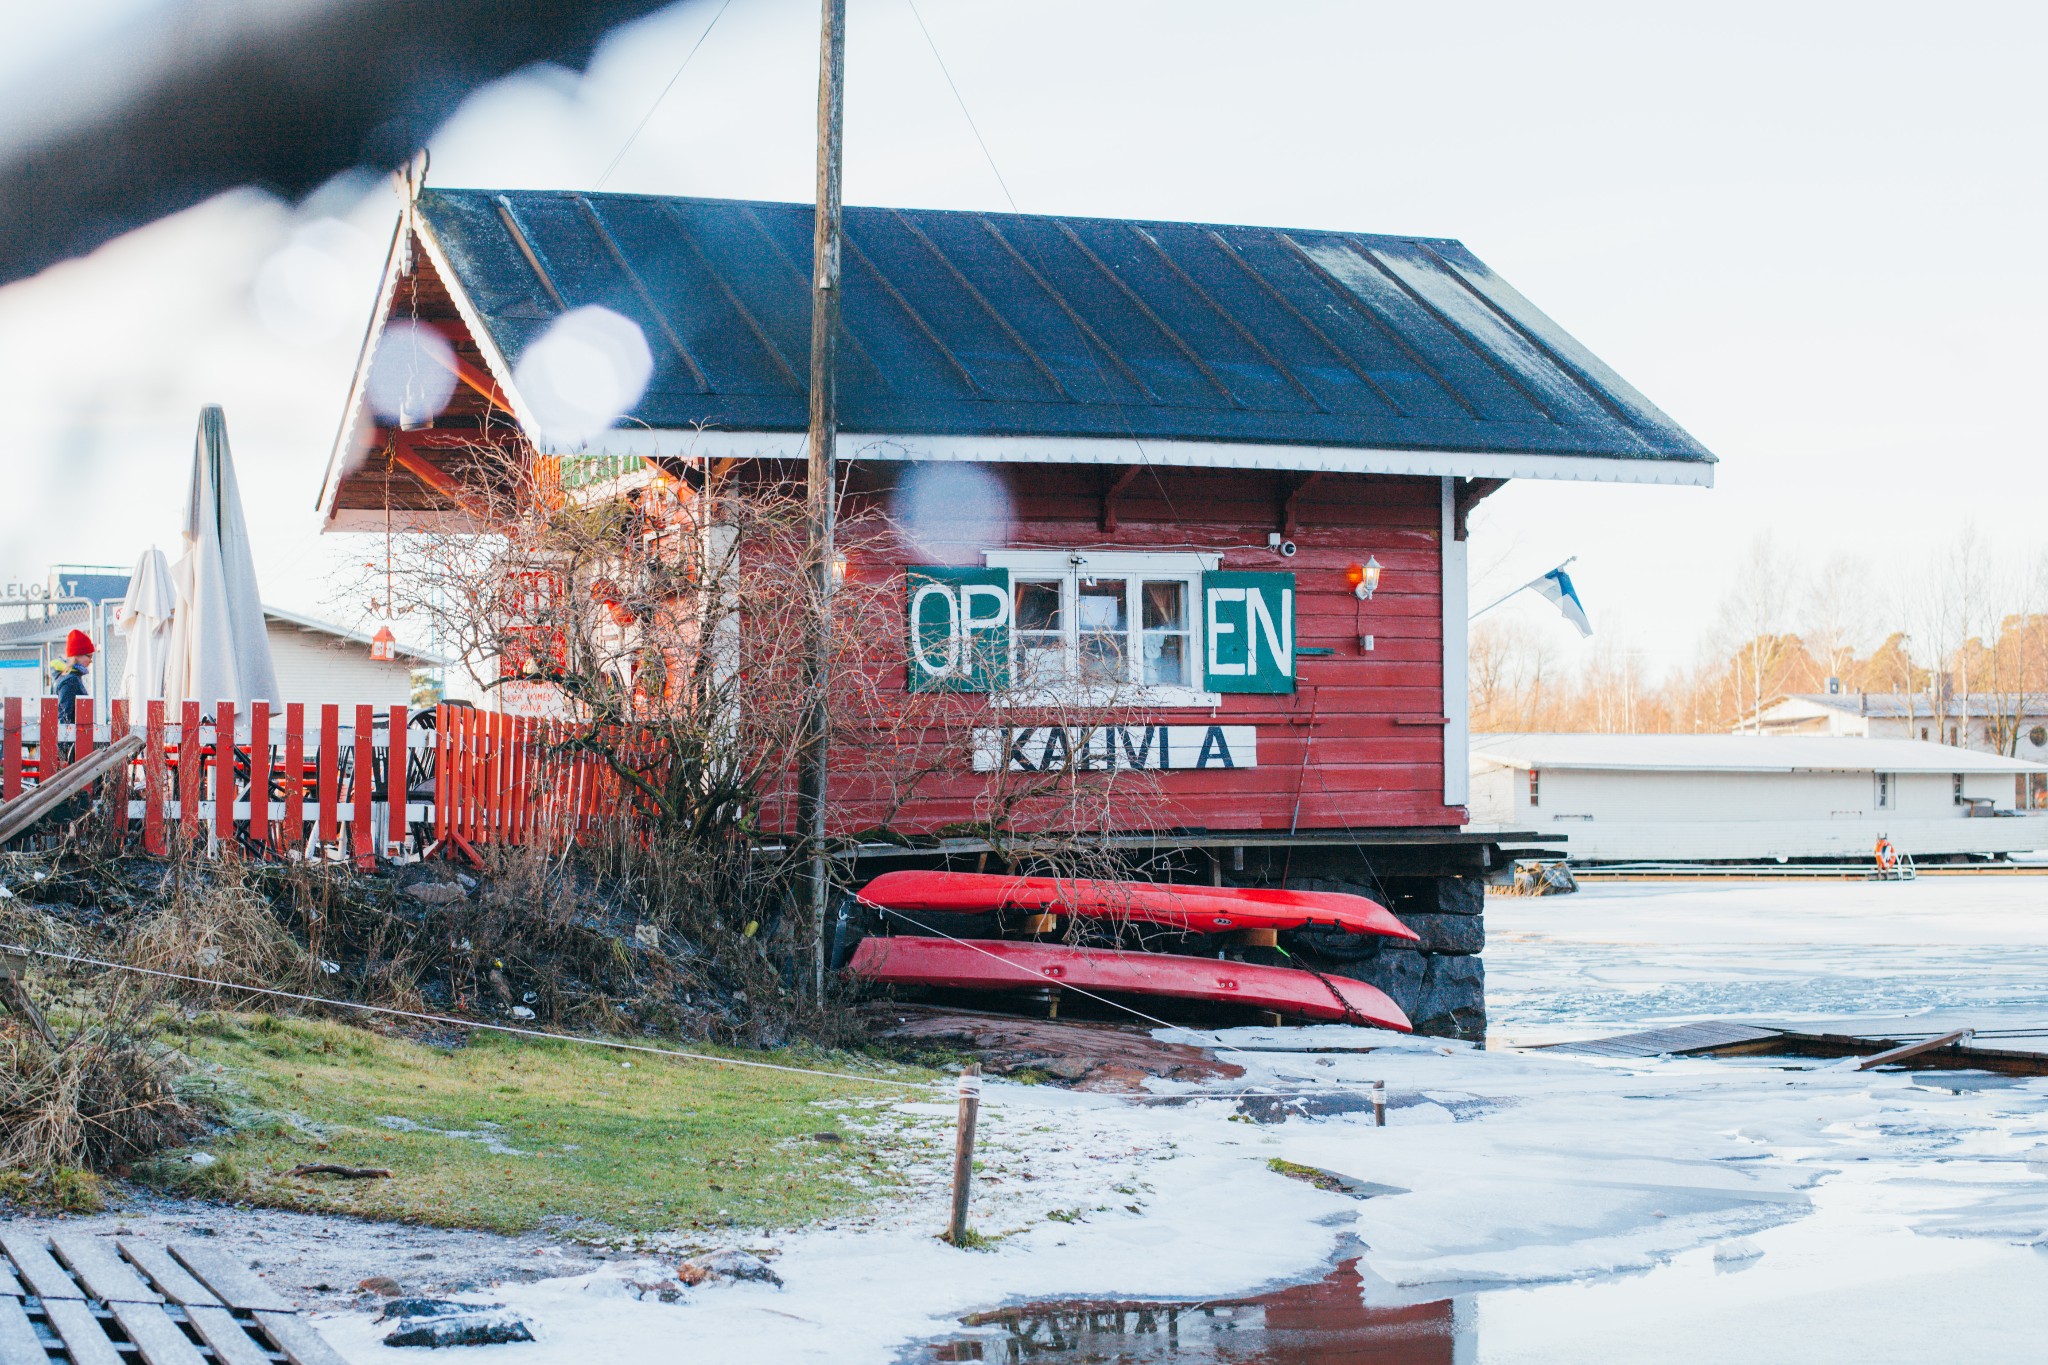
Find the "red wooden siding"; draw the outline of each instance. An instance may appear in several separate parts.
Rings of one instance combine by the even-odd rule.
[[[1131,811],[1133,824],[1267,832],[1345,828],[1451,826],[1464,823],[1465,810],[1444,804],[1441,482],[1435,479],[1330,474],[1303,485],[1306,476],[1247,471],[1152,469],[1141,470],[1114,498],[1114,530],[1104,530],[1104,491],[1115,486],[1121,469],[1050,465],[994,465],[1010,490],[1013,518],[1007,544],[945,547],[952,563],[979,563],[981,551],[1017,548],[1214,552],[1225,570],[1290,571],[1295,575],[1297,648],[1330,648],[1329,656],[1297,656],[1296,692],[1286,695],[1225,694],[1218,708],[1154,708],[1102,719],[1140,723],[1254,725],[1259,739],[1255,769],[1156,772],[1145,779],[1147,811]],[[849,578],[881,587],[886,619],[845,626],[898,651],[905,634],[903,585],[908,566],[943,561],[928,548],[910,547],[878,559],[867,555],[849,565]],[[908,833],[974,819],[987,777],[964,773],[926,786],[893,824]],[[894,467],[859,465],[846,517],[887,508]],[[842,829],[859,829],[875,815],[851,773],[834,813]],[[1355,597],[1345,571],[1371,555],[1383,566],[1379,588],[1369,602]],[[1297,544],[1291,560],[1266,547],[1268,533],[1278,531]],[[894,688],[904,685],[901,658],[877,659]],[[975,724],[1001,724],[984,708]],[[1359,649],[1359,635],[1375,637],[1372,651]]]

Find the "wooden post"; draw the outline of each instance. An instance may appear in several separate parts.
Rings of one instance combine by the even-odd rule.
[[[222,701],[217,704],[214,754],[212,766],[216,840],[220,851],[224,856],[233,852],[237,788],[236,771],[236,706],[234,702]]]
[[[956,1143],[953,1166],[951,1214],[947,1240],[957,1247],[965,1245],[968,1235],[967,1220],[981,1083],[980,1063],[969,1063],[959,1080]]]
[[[90,755],[96,744],[96,721],[94,700],[89,697],[79,697],[75,704],[74,745],[73,756],[74,760],[82,760]]]
[[[1373,1085],[1372,1098],[1372,1107],[1375,1127],[1386,1127],[1387,1102],[1385,1080],[1376,1080]]]
[[[360,870],[369,871],[374,868],[376,860],[372,805],[374,796],[373,730],[374,707],[369,704],[357,704],[354,709],[354,760],[352,765],[350,834],[355,863]]]
[[[270,706],[267,701],[258,700],[251,703],[250,780],[249,788],[250,810],[248,829],[250,842],[261,850],[272,844],[269,806],[269,792],[271,783]]]
[[[23,698],[11,695],[5,699],[0,710],[0,800],[11,800],[20,795],[23,787],[23,755],[24,745]]]
[[[59,741],[60,731],[58,701],[54,696],[41,699],[38,723],[38,781],[47,781],[64,766]]]
[[[190,700],[183,702],[180,715],[178,775],[179,829],[181,838],[188,844],[197,840],[200,832],[201,740],[201,703]]]
[[[161,698],[147,701],[145,712],[144,787],[144,848],[149,854],[161,856],[167,851],[164,823],[169,781],[166,749],[167,743],[166,704]]]
[[[409,740],[408,707],[392,705],[387,718],[388,727],[386,787],[387,811],[387,846],[392,848],[392,856],[402,855],[407,833],[407,800],[409,788]]]
[[[829,687],[836,532],[836,347],[840,313],[841,201],[845,0],[823,0],[819,78],[808,445],[807,560],[813,596],[803,679],[807,691],[798,782],[800,836],[808,845],[808,881],[814,943],[814,987],[820,999],[824,990],[826,924],[830,895],[826,845],[829,724],[826,695]]]
[[[133,787],[132,769],[125,765],[114,774],[109,805],[109,835],[112,846],[118,849],[125,843],[130,815],[129,809]],[[109,736],[110,743],[117,743],[131,732],[130,705],[127,700],[118,698],[110,703]]]
[[[337,841],[339,829],[338,800],[339,724],[337,703],[326,703],[321,706],[316,792],[317,798],[317,818],[316,835],[318,844],[324,847]]]
[[[449,794],[450,790],[450,771],[448,749],[450,707],[437,704],[433,737],[433,749],[435,778],[434,793],[434,840],[438,843],[447,841],[450,830]]]
[[[304,829],[305,766],[304,703],[291,702],[286,704],[284,758],[286,776],[283,805],[283,847],[286,852],[303,847]]]

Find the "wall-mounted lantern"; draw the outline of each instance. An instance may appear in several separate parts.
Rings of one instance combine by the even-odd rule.
[[[1360,601],[1370,600],[1376,591],[1380,581],[1381,567],[1376,558],[1369,555],[1365,563],[1348,565],[1346,575],[1355,595]]]
[[[396,658],[395,637],[389,625],[381,625],[372,637],[369,656],[372,661],[383,663],[394,662]]]

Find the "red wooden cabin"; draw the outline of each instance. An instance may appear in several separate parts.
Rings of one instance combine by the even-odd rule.
[[[895,584],[905,688],[968,692],[997,685],[974,662],[1047,684],[1081,725],[1056,729],[978,721],[975,763],[1048,764],[1091,745],[1095,760],[1151,768],[1165,815],[1130,841],[1187,855],[1200,874],[1253,882],[1295,877],[1366,888],[1427,931],[1392,992],[1427,1031],[1474,1031],[1480,878],[1497,860],[1502,831],[1466,829],[1466,514],[1513,477],[1710,485],[1714,457],[1457,242],[1321,231],[847,208],[840,397],[847,516],[877,504],[908,520],[910,545],[848,564],[850,577]],[[574,479],[627,490],[663,472],[794,474],[804,453],[811,221],[809,206],[572,193],[427,190],[405,208],[370,339],[320,499],[328,528],[341,531],[473,524],[461,492],[473,448],[524,435]],[[595,307],[643,339],[653,376],[622,422],[565,439],[545,352],[549,336],[589,323]],[[378,411],[372,380],[380,340],[396,323],[428,328],[444,341],[445,400],[425,412]],[[961,817],[974,785],[966,771],[900,815],[903,830],[935,830]]]

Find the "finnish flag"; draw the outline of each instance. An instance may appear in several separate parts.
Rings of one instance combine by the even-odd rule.
[[[1570,577],[1562,566],[1536,580],[1530,585],[1557,606],[1565,618],[1575,626],[1583,637],[1589,637],[1593,632],[1587,614]]]

